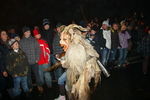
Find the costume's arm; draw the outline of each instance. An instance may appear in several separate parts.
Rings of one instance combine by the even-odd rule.
[[[65,58],[66,57],[62,57],[60,60],[61,63],[63,68],[68,68],[69,67],[66,62],[67,62]]]

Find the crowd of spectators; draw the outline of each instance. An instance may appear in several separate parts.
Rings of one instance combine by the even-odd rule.
[[[16,99],[20,97],[21,90],[23,90],[25,97],[29,97],[33,89],[34,84],[35,84],[39,93],[43,93],[44,91],[43,85],[46,84],[48,88],[52,88],[52,81],[53,79],[57,81],[62,74],[64,70],[60,67],[52,72],[48,72],[43,70],[58,62],[56,58],[64,51],[59,45],[61,28],[63,24],[59,22],[53,29],[48,19],[43,19],[42,27],[36,26],[32,29],[29,27],[25,26],[22,28],[22,32],[23,36],[21,37],[17,32],[15,28],[10,28],[6,30],[1,29],[0,32],[0,99],[7,91],[11,97]],[[150,56],[150,29],[149,25],[146,25],[144,21],[140,19],[134,17],[124,18],[126,19],[120,20],[112,19],[108,18],[104,20],[101,20],[97,18],[91,19],[87,21],[83,21],[77,22],[73,21],[73,23],[77,24],[89,29],[89,31],[83,33],[85,38],[95,49],[100,55],[100,59],[99,59],[106,68],[107,69],[117,69],[124,68],[128,67],[129,62],[127,60],[128,52],[132,52],[139,55],[143,57],[143,74],[146,75],[148,74],[148,68]]]

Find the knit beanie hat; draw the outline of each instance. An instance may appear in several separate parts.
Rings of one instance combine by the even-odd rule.
[[[39,34],[40,34],[38,29],[34,29],[33,31],[33,35],[35,36]]]
[[[109,21],[107,20],[103,21],[102,24],[104,24],[108,26],[109,26]]]
[[[29,29],[31,28],[24,26],[22,30],[23,34],[24,33],[31,30]]]
[[[91,30],[98,31],[99,29],[95,24],[91,29]]]
[[[56,28],[60,27],[61,26],[63,25],[61,23],[57,23]]]

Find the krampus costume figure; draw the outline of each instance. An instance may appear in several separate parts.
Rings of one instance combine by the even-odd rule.
[[[69,99],[70,100],[89,100],[91,92],[95,89],[100,79],[100,76],[101,72],[99,67],[97,63],[97,60],[99,56],[98,54],[88,42],[86,41],[84,36],[82,36],[82,32],[84,32],[88,30],[80,26],[73,24],[70,25],[65,27],[63,31],[62,30],[60,39],[61,37],[60,43],[66,53],[62,60],[61,61],[63,67],[66,68],[67,68],[67,75],[66,86]]]

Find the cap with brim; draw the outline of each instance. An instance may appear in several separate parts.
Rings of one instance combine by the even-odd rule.
[[[43,22],[43,26],[47,25],[51,24],[50,23],[46,21],[47,22]]]
[[[19,42],[15,39],[13,39],[9,40],[9,44],[8,42],[9,46],[12,46],[15,42]]]

